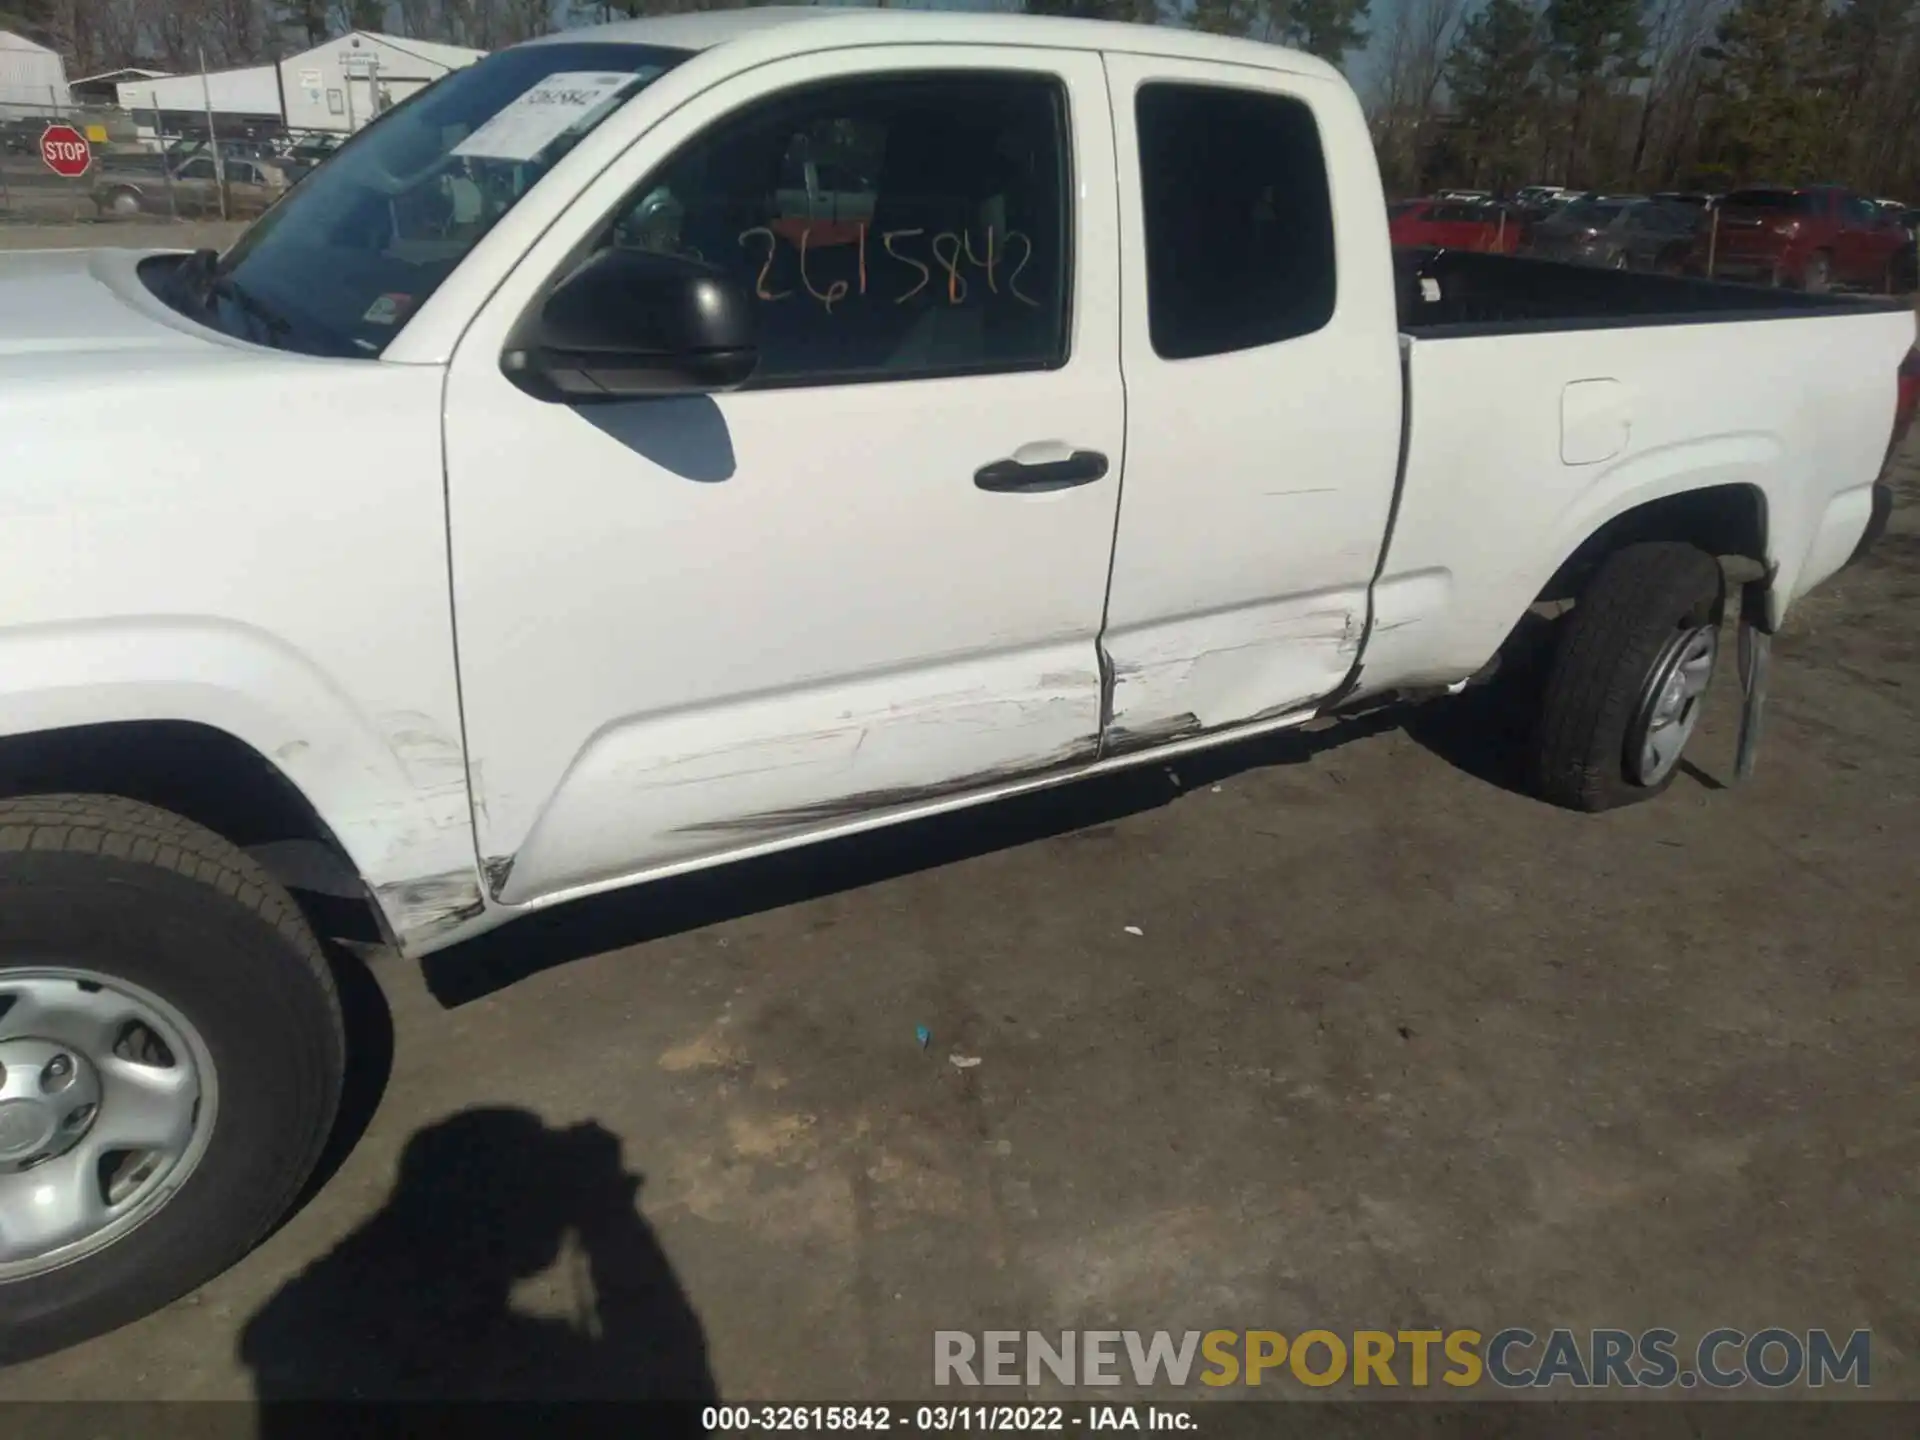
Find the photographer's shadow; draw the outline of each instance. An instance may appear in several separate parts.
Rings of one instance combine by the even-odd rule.
[[[522,1109],[467,1110],[416,1132],[403,1153],[395,1190],[382,1210],[283,1287],[248,1321],[239,1344],[263,1409],[261,1434],[271,1437],[273,1406],[290,1401],[498,1400],[668,1400],[688,1403],[676,1412],[690,1421],[716,1397],[701,1326],[657,1240],[637,1210],[640,1177],[624,1170],[617,1136],[593,1123],[557,1131]],[[536,1314],[514,1307],[514,1286],[541,1276],[549,1279]]]

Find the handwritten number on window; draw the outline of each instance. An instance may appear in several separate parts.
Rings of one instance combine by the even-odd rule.
[[[1039,308],[1042,303],[1019,288],[1019,279],[1034,258],[1035,248],[1031,237],[1019,230],[1000,232],[989,226],[978,249],[971,231],[934,233],[926,243],[931,258],[946,275],[945,287],[948,305],[957,306],[967,301],[970,281],[962,272],[963,262],[984,273],[990,293],[1000,294],[1000,265],[1017,246],[1020,258],[1007,279],[1007,293],[1028,307]],[[834,305],[853,293],[866,295],[868,287],[868,228],[861,223],[857,237],[857,293],[846,279],[828,281],[824,290],[816,288],[808,269],[812,226],[801,229],[797,243],[801,286],[831,314]],[[912,285],[893,299],[899,305],[917,296],[933,283],[933,267],[911,254],[907,243],[927,233],[917,227],[885,231],[878,238],[887,256],[918,273]],[[738,241],[745,248],[754,237],[765,237],[767,249],[756,278],[755,295],[765,303],[787,298],[796,292],[770,290],[769,277],[777,258],[781,236],[769,227],[761,226],[742,231]]]
[[[883,247],[889,255],[913,267],[920,272],[920,281],[911,289],[896,298],[895,303],[903,303],[917,294],[931,282],[931,271],[927,266],[909,256],[902,255],[893,247],[896,238],[908,238],[925,233],[920,228],[887,231],[882,237]]]
[[[987,226],[985,241],[986,254],[984,260],[974,254],[971,231],[963,232],[962,238],[967,262],[985,271],[989,292],[998,294],[995,272],[998,256],[995,246],[995,234],[992,226]]]
[[[775,301],[790,295],[792,291],[772,292],[767,287],[767,280],[777,255],[778,238],[769,227],[754,227],[740,233],[738,240],[744,248],[751,236],[765,236],[767,243],[767,254],[756,279],[755,294],[762,301]]]
[[[1009,289],[1015,297],[1026,304],[1037,308],[1039,303],[1019,290],[1017,281],[1032,258],[1034,249],[1032,240],[1022,232],[1010,229],[1007,233],[1009,245],[1017,239],[1024,247],[1021,261],[1009,278]]]
[[[961,237],[953,232],[942,232],[934,236],[930,244],[935,261],[941,265],[948,275],[947,288],[948,304],[957,305],[966,300],[967,288],[965,279],[961,276],[959,267],[963,247]],[[942,241],[947,243],[947,250],[943,252]]]
[[[822,302],[826,312],[830,314],[834,303],[845,297],[849,289],[848,281],[841,279],[830,281],[825,292],[817,291],[808,277],[807,263],[810,228],[802,230],[799,246],[799,265],[802,284],[809,294]],[[864,229],[861,238],[864,247]]]

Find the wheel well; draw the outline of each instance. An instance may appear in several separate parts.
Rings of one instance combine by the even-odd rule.
[[[1626,546],[1652,541],[1676,541],[1692,544],[1725,563],[1732,556],[1748,562],[1743,568],[1754,577],[1765,572],[1765,496],[1754,486],[1733,484],[1701,488],[1645,503],[1607,521],[1569,555],[1507,635],[1481,678],[1515,670],[1526,671],[1544,660],[1561,616],[1572,606],[1607,557]]]
[[[140,721],[98,724],[0,738],[0,798],[50,793],[115,795],[148,803],[196,822],[243,849],[287,841],[316,842],[331,852],[342,873],[360,879],[343,847],[303,795],[278,769],[247,744],[216,728],[183,721]]]
[[[1611,519],[1592,534],[1565,560],[1536,599],[1536,605],[1576,598],[1603,559],[1624,546],[1650,541],[1678,541],[1691,544],[1716,557],[1737,556],[1764,564],[1766,549],[1765,496],[1755,487],[1740,483],[1702,488],[1648,502]]]

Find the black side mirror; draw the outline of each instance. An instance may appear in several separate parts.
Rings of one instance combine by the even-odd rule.
[[[504,374],[535,397],[557,403],[578,403],[729,390],[747,381],[757,364],[754,299],[735,282],[712,266],[678,256],[614,247],[597,253],[560,282],[538,309],[522,320],[501,359]]]

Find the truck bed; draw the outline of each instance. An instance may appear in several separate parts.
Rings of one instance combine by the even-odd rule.
[[[1775,611],[1841,564],[1865,530],[1894,412],[1897,366],[1915,339],[1915,317],[1906,302],[1802,293],[1472,253],[1396,252],[1406,405],[1400,482],[1363,665],[1362,687],[1439,683],[1472,673],[1492,656],[1512,625],[1576,548],[1613,516],[1668,496],[1705,489],[1764,532]]]
[[[1750,285],[1599,268],[1554,261],[1454,250],[1412,248],[1394,251],[1396,294],[1400,329],[1420,338],[1670,325],[1906,310],[1909,302],[1899,298],[1809,293]]]

